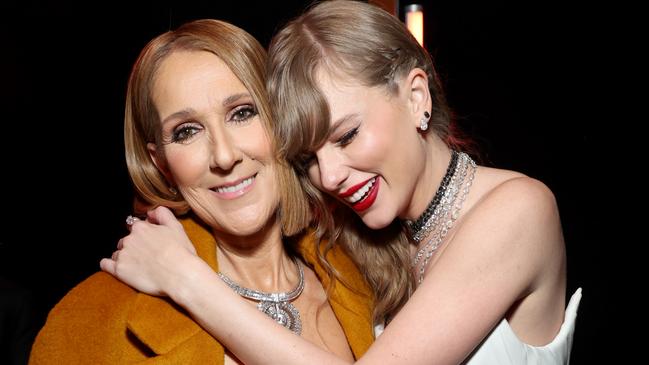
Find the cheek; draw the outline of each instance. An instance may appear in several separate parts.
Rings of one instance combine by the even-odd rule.
[[[273,154],[270,141],[263,128],[260,122],[252,124],[249,128],[241,131],[244,133],[237,133],[236,137],[238,141],[238,145],[241,146],[242,151],[249,156],[249,157],[264,163],[272,163],[273,159]]]
[[[402,118],[403,113],[391,108],[386,110],[377,110],[377,114],[373,114],[372,121],[362,138],[361,146],[359,146],[359,150],[366,151],[367,159],[367,164],[382,164],[388,161],[394,161],[402,167],[407,169],[411,163],[411,149],[418,147],[416,130],[408,125]]]
[[[170,172],[176,183],[179,187],[191,186],[195,186],[206,171],[206,167],[209,171],[209,158],[203,146],[197,143],[192,145],[175,146],[166,151],[167,164]]]
[[[357,144],[354,149],[354,155],[349,157],[355,160],[353,162],[356,167],[362,169],[362,168],[373,169],[390,159],[388,158],[395,154],[394,139],[395,141],[396,136],[381,128],[375,128],[371,130],[367,130],[359,139]]]

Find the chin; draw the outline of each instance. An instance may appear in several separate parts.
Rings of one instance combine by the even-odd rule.
[[[261,231],[271,223],[270,220],[257,219],[253,220],[248,220],[243,219],[239,220],[233,220],[227,226],[223,227],[231,234],[239,236],[246,236],[253,235]]]
[[[256,234],[273,225],[275,222],[276,212],[272,209],[256,208],[251,210],[246,214],[239,215],[233,214],[230,217],[230,223],[226,229],[232,234],[242,236],[247,236]]]
[[[370,213],[360,217],[364,223],[367,227],[371,229],[378,230],[386,227],[390,225],[394,221],[394,217],[390,217],[385,214],[380,214],[382,215]]]

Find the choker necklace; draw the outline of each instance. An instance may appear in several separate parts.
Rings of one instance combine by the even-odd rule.
[[[297,287],[290,292],[268,293],[243,287],[237,284],[221,272],[217,273],[224,282],[237,293],[243,297],[258,301],[257,308],[278,323],[300,336],[302,327],[299,312],[295,306],[289,302],[300,296],[304,288],[304,274],[302,266],[294,258],[294,261],[298,269],[299,281]]]
[[[431,226],[432,223],[430,219],[433,214],[446,190],[448,185],[458,166],[458,158],[459,154],[456,150],[451,150],[451,158],[445,174],[437,190],[435,195],[425,210],[416,221],[408,220],[404,222],[407,227],[411,237],[414,241],[418,243],[425,237],[432,227]]]
[[[425,271],[428,264],[434,253],[443,241],[445,237],[459,216],[460,211],[472,185],[477,167],[474,161],[465,153],[457,153],[457,158],[449,178],[446,184],[443,188],[443,192],[438,202],[434,207],[428,217],[421,230],[417,232],[418,236],[416,240],[418,250],[412,260],[412,268],[416,273],[418,285],[423,281]],[[427,238],[426,242],[422,244],[423,238]],[[450,165],[447,174],[451,170]],[[442,184],[438,190],[442,189]]]

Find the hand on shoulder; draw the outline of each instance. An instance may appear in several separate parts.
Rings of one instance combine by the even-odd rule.
[[[172,296],[182,286],[181,281],[194,271],[185,269],[203,263],[201,259],[196,255],[196,251],[180,223],[169,209],[162,207],[158,207],[148,213],[147,221],[137,221],[132,224],[130,233],[119,241],[117,249],[111,258],[102,259],[100,263],[101,269],[127,284],[144,293],[161,296],[165,295]]]

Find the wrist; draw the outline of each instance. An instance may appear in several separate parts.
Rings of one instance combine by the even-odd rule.
[[[212,279],[212,276],[217,276],[209,265],[197,256],[193,256],[188,259],[187,265],[183,265],[184,269],[180,270],[180,273],[173,282],[167,295],[175,302],[186,309],[192,306],[200,296],[200,292],[204,283]]]

